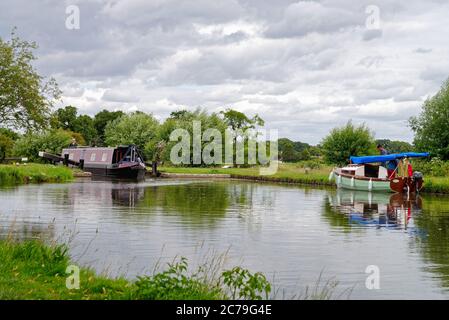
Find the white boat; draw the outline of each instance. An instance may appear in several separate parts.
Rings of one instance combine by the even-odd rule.
[[[428,157],[429,153],[419,153],[409,152],[407,153],[393,154],[376,156],[350,157],[350,164],[344,167],[338,168],[334,168],[329,177],[330,180],[335,179],[337,187],[353,190],[408,193],[412,193],[419,192],[423,186],[423,175],[419,172],[412,173],[408,171],[408,159],[413,158]],[[389,173],[384,164],[388,161],[394,161],[399,160],[394,172]]]

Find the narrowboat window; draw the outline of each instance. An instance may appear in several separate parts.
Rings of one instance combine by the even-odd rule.
[[[90,159],[90,161],[95,161],[96,155],[95,153],[92,153]]]
[[[69,159],[72,160],[73,160],[74,156],[74,154],[72,153],[69,154]]]
[[[101,161],[104,162],[107,160],[107,153],[103,153],[102,156],[102,157]]]

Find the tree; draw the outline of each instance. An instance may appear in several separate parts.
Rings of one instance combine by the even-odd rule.
[[[219,112],[223,115],[225,121],[230,128],[235,131],[241,129],[241,130],[254,129],[256,125],[260,126],[264,126],[264,120],[256,114],[253,118],[250,118],[243,113],[236,110],[230,109],[225,110],[227,111],[223,111]]]
[[[245,143],[244,148],[245,159],[247,159],[249,145],[248,141],[251,139],[257,139],[257,132],[254,132],[255,135],[251,135],[251,129],[255,129],[257,125],[258,126],[264,126],[264,120],[257,115],[257,114],[251,118],[239,111],[228,108],[226,111],[221,111],[220,113],[223,117],[223,119],[227,125],[232,131],[233,134],[232,139],[232,143],[234,146],[233,164],[237,163],[237,150],[236,152],[237,145],[237,141],[241,140]]]
[[[97,134],[94,124],[94,120],[90,116],[86,115],[78,115],[78,108],[71,106],[67,106],[63,108],[59,108],[55,113],[51,121],[52,127],[56,129],[58,128],[75,133],[78,133],[82,135],[84,141],[89,145],[93,144],[94,140],[96,140]]]
[[[56,110],[55,115],[57,120],[55,124],[56,128],[60,128],[64,130],[68,130],[75,131],[76,121],[77,117],[77,113],[78,111],[76,107],[72,106],[65,106],[64,108],[60,108]]]
[[[97,113],[94,118],[94,126],[96,130],[97,134],[97,138],[95,142],[98,145],[103,145],[105,140],[105,136],[104,136],[106,125],[110,122],[115,120],[125,114],[121,111],[116,111],[112,112],[105,109],[103,109],[103,110]]]
[[[150,114],[141,113],[136,113],[127,114],[107,124],[105,128],[105,141],[108,145],[113,146],[124,144],[134,144],[143,151],[146,144],[157,137],[159,125],[158,121]]]
[[[438,93],[431,98],[426,100],[423,105],[421,113],[418,116],[409,118],[409,124],[411,128],[415,133],[414,142],[417,151],[429,151],[433,155],[445,160],[449,160],[449,79],[445,81],[445,82]]]
[[[379,144],[381,145],[387,150],[391,153],[400,153],[413,151],[413,147],[410,143],[403,141],[392,140],[386,139],[379,139],[375,141],[376,145]]]
[[[94,125],[94,120],[88,115],[82,115],[78,116],[75,122],[75,127],[73,131],[81,134],[84,138],[87,144],[90,145],[94,144],[94,141],[97,136],[97,132]]]
[[[18,38],[13,30],[10,41],[5,41],[0,38],[0,122],[3,127],[9,127],[17,129],[39,129],[47,126],[54,100],[59,98],[60,94],[56,81],[52,78],[45,82],[43,77],[38,74],[32,65],[32,61],[36,59],[33,52],[37,47],[36,43],[22,40]]]
[[[149,143],[146,148],[147,154],[152,154],[155,159],[159,159],[169,161],[172,147],[178,143],[170,140],[170,134],[176,129],[184,129],[189,133],[191,138],[190,145],[191,150],[190,154],[191,156],[190,163],[193,164],[193,122],[198,120],[201,124],[201,135],[208,129],[217,129],[221,134],[223,138],[224,136],[227,125],[223,119],[219,117],[216,113],[208,114],[205,111],[198,108],[194,111],[183,110],[179,110],[171,113],[170,117],[166,119],[162,125],[160,126],[159,133],[154,143]],[[208,142],[202,141],[201,150],[203,150],[205,145],[210,143]],[[222,149],[222,156],[224,153]]]
[[[14,141],[18,139],[19,138],[19,134],[16,132],[10,129],[6,128],[1,128],[0,126],[0,135],[6,136]]]
[[[32,161],[37,161],[41,160],[38,156],[39,151],[44,151],[56,154],[60,154],[62,149],[70,144],[72,137],[71,133],[67,131],[60,129],[53,129],[42,133],[34,134],[29,133],[23,136],[17,140],[14,146],[13,153],[18,156],[24,156],[28,157]]]
[[[348,163],[350,156],[359,156],[374,153],[375,147],[374,139],[370,130],[363,124],[359,126],[354,126],[350,120],[345,126],[332,129],[328,136],[324,138],[321,144],[326,162],[341,165]]]
[[[1,133],[0,134],[0,163],[6,157],[10,155],[13,147],[14,145],[14,141],[9,137],[8,136]]]
[[[281,161],[288,162],[295,162],[300,160],[299,153],[295,150],[295,146],[294,142],[286,138],[279,138],[278,141],[279,158]]]

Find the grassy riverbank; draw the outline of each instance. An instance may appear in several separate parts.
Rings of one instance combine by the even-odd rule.
[[[160,172],[172,173],[193,174],[228,174],[235,178],[239,178],[262,181],[282,182],[315,185],[320,185],[335,186],[334,181],[329,181],[329,174],[333,167],[331,166],[321,165],[316,168],[307,168],[304,164],[300,163],[296,164],[292,163],[281,163],[276,174],[267,176],[261,176],[258,167],[244,168],[229,168],[225,169],[221,168],[205,167],[159,167]],[[423,192],[428,193],[449,194],[449,177],[436,177],[427,175],[424,177],[425,181]]]
[[[95,274],[92,270],[85,268],[80,268],[79,279],[79,289],[68,289],[66,285],[67,277],[75,275],[67,272],[67,268],[71,264],[66,245],[46,245],[39,241],[30,241],[18,242],[11,240],[0,240],[0,299],[39,299],[52,300],[83,299],[142,299],[159,300],[182,299],[267,299],[272,287],[262,274],[258,273],[253,274],[246,270],[237,267],[217,275],[217,271],[212,264],[200,266],[196,272],[188,273],[187,259],[182,258],[168,265],[167,270],[148,276],[138,277],[134,282],[121,278],[112,279]]]
[[[0,165],[0,185],[5,184],[39,183],[44,182],[64,182],[73,180],[73,173],[71,169],[65,167],[59,166],[31,163],[33,164],[9,165]]]
[[[306,167],[302,163],[294,164],[280,163],[277,172],[273,175],[264,176],[260,175],[259,168],[257,167],[243,168],[226,168],[228,169],[209,167],[160,167],[158,170],[162,172],[171,173],[198,174],[228,174],[235,178],[243,178],[264,181],[299,183],[315,185],[333,185],[333,183],[328,181],[329,174],[332,169],[330,166],[320,166],[314,169]]]

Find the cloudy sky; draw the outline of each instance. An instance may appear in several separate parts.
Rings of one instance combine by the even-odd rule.
[[[15,25],[21,38],[36,41],[39,45],[36,67],[41,74],[55,77],[63,91],[63,100],[59,106],[70,104],[91,115],[102,109],[151,112],[161,120],[177,109],[202,107],[210,111],[218,111],[231,107],[250,114],[258,113],[266,122],[268,128],[277,128],[282,136],[315,144],[333,127],[352,119],[356,123],[364,122],[373,129],[377,138],[411,140],[413,136],[407,125],[407,118],[418,113],[424,99],[436,92],[449,74],[449,0],[420,1],[416,0],[393,1],[379,0],[266,1],[250,0],[192,0],[188,1],[156,0],[0,0],[0,37],[8,39],[11,30]],[[65,12],[70,5],[76,5],[80,12],[79,29],[66,28],[74,25],[72,11]]]

